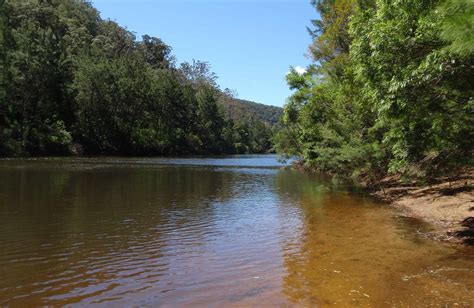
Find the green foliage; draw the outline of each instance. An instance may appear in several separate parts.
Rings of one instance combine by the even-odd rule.
[[[177,67],[170,47],[158,38],[145,35],[140,41],[129,31],[110,20],[103,20],[89,2],[80,0],[12,0],[8,1],[0,0],[0,100],[0,155],[55,155],[70,154],[80,147],[87,154],[138,154],[142,155],[199,153],[208,154],[262,152],[270,150],[271,127],[263,122],[266,118],[258,119],[253,115],[263,108],[246,107],[252,116],[233,119],[223,111],[227,104],[222,98],[226,95],[217,87],[216,78],[207,62],[184,63]]]
[[[312,49],[317,51],[315,59],[319,61],[302,76],[289,75],[288,80],[290,87],[296,90],[286,105],[283,120],[284,130],[275,136],[276,148],[287,155],[298,155],[311,167],[324,171],[369,180],[375,180],[389,173],[401,173],[407,176],[428,177],[472,162],[473,120],[473,44],[470,31],[473,18],[472,1],[446,1],[439,4],[435,1],[406,0],[392,1],[379,0],[374,3],[359,1],[334,0],[315,3],[324,18],[316,23],[315,40]]]
[[[7,52],[7,35],[8,37],[7,27],[8,19],[7,21],[8,12],[8,8],[4,0],[0,0],[0,134],[4,134],[3,129],[6,125],[6,109],[7,111],[6,99],[7,70],[6,56]],[[1,144],[2,144],[0,141],[0,155],[2,151]]]
[[[261,122],[265,123],[269,126],[273,126],[277,125],[279,120],[282,115],[283,109],[279,107],[266,105],[257,103],[251,101],[235,98],[224,94],[220,96],[219,103],[224,111],[225,116],[235,121],[239,122],[243,120],[247,122],[255,120]]]
[[[450,43],[446,49],[463,56],[470,57],[474,52],[474,0],[445,0],[439,8],[444,17],[441,27],[441,33],[440,35],[442,39]]]

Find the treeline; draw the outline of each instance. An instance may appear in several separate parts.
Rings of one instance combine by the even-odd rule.
[[[360,180],[377,181],[389,174],[397,174],[407,178],[433,178],[473,163],[474,119],[474,2],[469,0],[320,0],[311,2],[322,18],[313,21],[311,32],[313,42],[309,49],[314,60],[305,73],[299,75],[294,69],[287,77],[288,84],[295,91],[286,104],[282,124],[284,128],[275,136],[276,147],[280,153],[299,156],[307,167]]]
[[[87,0],[0,0],[0,156],[31,155],[56,155],[76,153],[93,154],[124,154],[128,155],[252,153],[270,151],[272,130],[271,125],[259,120],[236,120],[226,117],[221,102],[234,100],[216,85],[216,77],[206,62],[195,61],[188,63],[177,64],[170,47],[158,38],[145,35],[139,41],[130,31],[109,20],[102,20],[99,14]]]
[[[233,98],[231,95],[229,99],[223,100],[223,104],[226,115],[231,118],[235,120],[244,119],[254,119],[262,121],[269,124],[273,126],[278,124],[281,117],[283,113],[283,109],[280,107],[273,106],[256,103],[251,101]]]

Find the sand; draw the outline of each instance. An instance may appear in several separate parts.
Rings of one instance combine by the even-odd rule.
[[[407,184],[403,185],[395,178],[386,178],[382,183],[385,188],[377,190],[374,194],[375,196],[389,202],[389,204],[401,210],[402,214],[407,216],[421,219],[433,225],[433,231],[427,234],[422,234],[438,240],[464,243],[468,245],[474,245],[474,169],[464,170],[459,176],[449,179],[440,179],[435,184],[427,186],[419,186]]]

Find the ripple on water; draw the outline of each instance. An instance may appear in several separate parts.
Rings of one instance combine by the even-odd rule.
[[[456,248],[417,237],[415,230],[424,226],[397,217],[393,211],[369,200],[352,195],[323,179],[292,171],[280,170],[274,156],[237,157],[227,158],[189,158],[182,160],[167,158],[93,158],[14,160],[0,161],[0,287],[0,305],[33,306],[78,304],[169,305],[267,305],[351,305],[374,306],[469,305],[474,302],[474,254],[471,248]]]

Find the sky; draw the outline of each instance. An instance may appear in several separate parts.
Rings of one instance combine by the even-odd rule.
[[[239,98],[270,105],[282,106],[291,93],[285,81],[285,76],[291,65],[301,70],[310,63],[307,52],[311,39],[306,29],[311,23],[311,19],[317,18],[317,14],[310,4],[310,0],[92,0],[93,4],[101,13],[102,19],[111,19],[135,33],[138,38],[145,34],[158,37],[171,47],[179,63],[195,59],[210,62],[212,70],[219,76],[218,83],[222,89],[228,88],[236,91]]]

